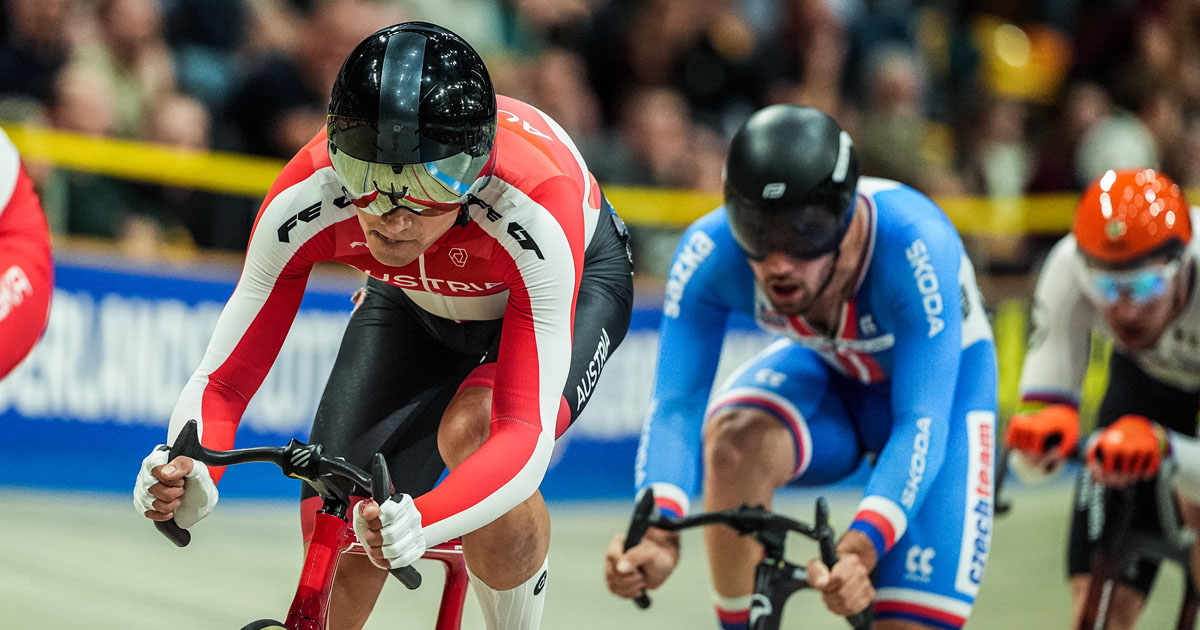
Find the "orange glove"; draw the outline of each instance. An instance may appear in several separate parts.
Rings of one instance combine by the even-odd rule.
[[[1144,479],[1152,477],[1157,473],[1166,444],[1165,434],[1160,426],[1139,415],[1128,414],[1120,417],[1094,440],[1088,450],[1088,464],[1099,466],[1104,474],[1120,474]]]
[[[1074,408],[1067,405],[1058,404],[1048,406],[1033,413],[1013,415],[1008,421],[1005,437],[1005,446],[1022,451],[1032,456],[1042,456],[1053,452],[1064,459],[1073,453],[1079,437],[1079,424],[1078,413]]]

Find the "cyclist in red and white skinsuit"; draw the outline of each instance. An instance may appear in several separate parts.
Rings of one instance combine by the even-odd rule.
[[[1110,517],[1115,503],[1097,485],[1116,486],[1147,478],[1135,488],[1137,505],[1133,526],[1153,530],[1159,527],[1152,479],[1161,453],[1174,441],[1150,420],[1181,436],[1196,436],[1200,404],[1200,301],[1196,286],[1200,239],[1193,238],[1193,227],[1200,214],[1190,208],[1179,186],[1165,175],[1149,168],[1105,172],[1081,196],[1071,233],[1054,246],[1040,274],[1033,305],[1033,331],[1021,378],[1022,410],[1007,423],[1006,444],[1014,449],[1013,468],[1035,474],[1054,470],[1076,446],[1079,434],[1077,409],[1093,331],[1113,341],[1107,384],[1096,423],[1105,429],[1088,448],[1089,465],[1078,481],[1068,549],[1068,564],[1077,626],[1087,588],[1098,523]],[[1142,561],[1121,577],[1112,597],[1111,630],[1132,629],[1155,579],[1158,563]],[[1200,528],[1200,504],[1183,496],[1180,511],[1189,527]]]
[[[315,419],[310,440],[366,469],[375,451],[385,454],[399,493],[381,506],[365,500],[354,507],[355,528],[370,557],[348,556],[340,562],[331,607],[331,628],[362,627],[387,574],[377,567],[404,567],[434,545],[462,535],[464,555],[489,628],[536,628],[541,617],[550,521],[538,490],[556,439],[583,409],[608,356],[626,334],[632,305],[632,271],[626,232],[569,138],[555,122],[529,104],[494,94],[481,59],[459,36],[431,24],[405,23],[379,31],[362,42],[345,62],[333,91],[328,126],[290,161],[272,187],[257,218],[241,278],[218,323],[203,362],[180,396],[170,422],[169,442],[188,419],[199,419],[204,446],[228,450],[244,408],[271,367],[297,310],[314,263],[339,261],[367,273],[366,292],[351,318]],[[134,502],[148,517],[189,526],[213,508],[218,472],[181,457],[169,465],[157,451],[143,464]],[[306,537],[321,500],[309,491],[302,503]],[[445,466],[452,472],[434,488]]]
[[[34,191],[32,182],[21,163],[18,151],[4,132],[0,129],[0,380],[13,370],[30,352],[46,326],[53,287],[53,276],[49,230],[39,200]]]

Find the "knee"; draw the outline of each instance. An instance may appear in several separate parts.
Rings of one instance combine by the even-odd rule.
[[[491,390],[486,388],[468,388],[455,396],[445,410],[438,430],[438,446],[441,457],[449,468],[454,469],[483,445],[490,433],[489,426],[490,422]]]
[[[762,412],[749,409],[729,409],[714,416],[707,425],[704,436],[705,474],[715,480],[724,478],[743,479],[748,472],[769,465],[770,459],[764,450],[773,450],[768,446],[772,441],[789,439],[777,421]]]

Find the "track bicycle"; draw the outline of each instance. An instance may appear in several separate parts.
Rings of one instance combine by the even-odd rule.
[[[1074,630],[1106,630],[1111,612],[1112,594],[1119,577],[1126,568],[1139,561],[1172,562],[1181,568],[1185,581],[1175,630],[1193,630],[1200,605],[1200,597],[1191,572],[1191,550],[1196,534],[1182,525],[1171,482],[1176,464],[1168,459],[1163,459],[1153,489],[1161,532],[1147,531],[1133,527],[1133,519],[1137,507],[1135,485],[1106,492],[1106,500],[1116,501],[1115,508],[1105,516],[1092,558],[1089,584],[1080,621]],[[1002,495],[1005,465],[997,474],[997,516],[1011,510],[1011,502]],[[1086,467],[1086,453],[1082,445],[1089,442],[1082,438],[1068,460]],[[1006,463],[1008,449],[1002,449],[1000,461]]]
[[[810,525],[769,511],[762,506],[740,505],[737,509],[699,513],[681,518],[664,516],[656,509],[652,490],[646,489],[636,505],[624,545],[626,551],[639,543],[650,527],[673,531],[714,524],[732,527],[739,535],[749,535],[763,545],[764,557],[756,567],[755,584],[749,614],[748,630],[779,630],[784,606],[788,598],[798,591],[809,587],[806,568],[786,560],[784,556],[786,537],[789,532],[796,532],[818,543],[822,560],[830,568],[837,562],[835,532],[829,524],[829,508],[824,496],[816,499],[814,523]],[[873,614],[869,608],[846,617],[853,629],[866,630],[873,625]],[[644,593],[633,600],[639,608],[648,608],[651,603],[649,596]]]
[[[261,619],[243,626],[242,630],[324,630],[327,623],[329,600],[337,565],[343,552],[365,553],[357,542],[348,517],[352,493],[361,496],[369,492],[379,504],[391,496],[393,489],[384,457],[377,453],[373,459],[370,474],[338,457],[327,456],[321,444],[305,444],[294,439],[282,447],[259,447],[218,451],[210,450],[200,444],[196,422],[190,419],[169,449],[168,461],[181,454],[211,466],[224,466],[255,462],[265,462],[277,464],[285,475],[307,482],[323,500],[323,507],[316,513],[313,535],[304,559],[298,587],[285,620]],[[464,607],[468,583],[460,540],[455,539],[428,549],[422,558],[436,560],[444,566],[446,579],[434,630],[459,630]],[[179,547],[188,546],[192,535],[172,520],[154,523],[159,531]],[[421,583],[421,574],[410,566],[389,571],[409,589],[416,589]]]

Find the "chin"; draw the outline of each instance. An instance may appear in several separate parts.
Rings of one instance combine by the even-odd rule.
[[[369,247],[372,255],[379,263],[392,267],[402,267],[414,262],[421,252],[409,253],[407,247],[397,248],[403,251],[397,251],[389,248],[379,247]]]
[[[1139,333],[1116,333],[1116,340],[1119,346],[1130,352],[1140,352],[1145,350],[1152,346],[1154,340],[1147,335]]]
[[[797,300],[790,300],[786,302],[778,302],[770,299],[773,310],[780,315],[791,317],[801,315],[808,304]]]

